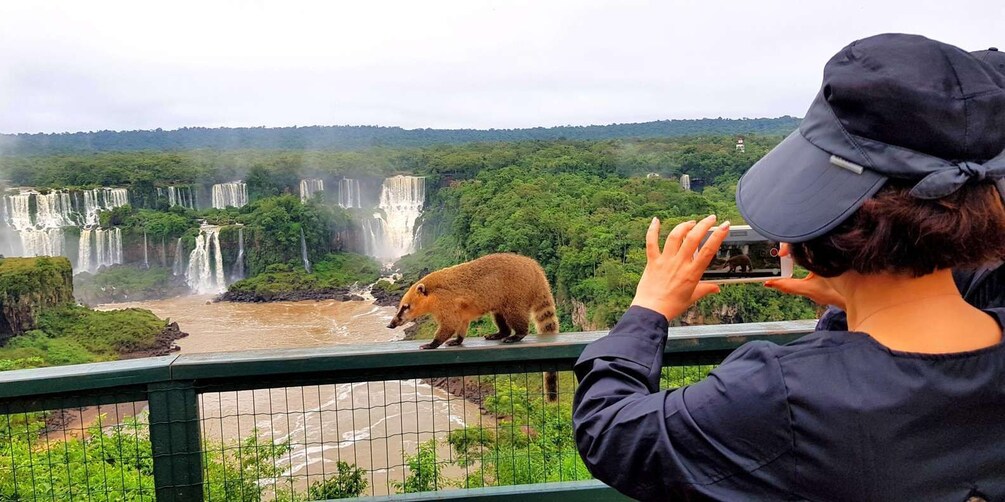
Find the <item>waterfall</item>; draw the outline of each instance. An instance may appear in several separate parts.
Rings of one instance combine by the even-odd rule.
[[[89,235],[93,233],[95,242],[93,248],[93,254],[95,258],[92,260],[88,256],[88,263],[93,265],[94,269],[85,269],[80,271],[96,271],[103,267],[119,264],[123,262],[123,258],[121,234],[121,229],[117,228],[107,229],[99,229],[92,230],[83,230],[81,234],[81,240],[84,240],[85,232]],[[80,262],[79,256],[77,261]]]
[[[124,188],[99,188],[73,192],[57,190],[44,194],[28,189],[0,198],[0,216],[3,224],[16,231],[18,237],[0,235],[0,251],[22,256],[65,255],[63,227],[81,226],[80,240],[77,245],[77,265],[74,272],[92,271],[102,266],[122,263],[121,229],[98,230],[98,212],[129,204],[128,190]],[[20,250],[14,250],[16,243],[20,243]]]
[[[301,239],[301,243],[302,261],[306,272],[311,273],[311,267],[307,252],[307,248],[306,243],[305,236],[302,226],[300,229]]]
[[[124,188],[100,188],[98,189],[86,190],[82,192],[83,204],[83,225],[93,227],[99,225],[99,212],[103,210],[109,210],[121,206],[128,205],[128,190]]]
[[[360,184],[358,180],[344,178],[339,180],[339,199],[338,204],[344,208],[362,208],[360,193]]]
[[[219,184],[212,185],[212,207],[222,209],[232,206],[235,207],[241,207],[247,204],[247,187],[245,183],[241,181],[233,182]]]
[[[186,275],[186,280],[191,289],[198,294],[222,293],[226,288],[219,238],[220,227],[205,224],[201,226],[199,235],[196,240],[196,245],[189,257],[189,263]]]
[[[143,234],[144,244],[144,268],[145,268],[149,269],[148,254],[148,247],[147,234],[145,230]]]
[[[374,250],[369,254],[379,259],[392,262],[414,250],[415,223],[421,214],[425,197],[424,178],[411,176],[395,176],[384,180],[378,207],[383,211],[374,216],[378,221],[379,231],[375,231],[371,225],[370,231],[374,238]]]
[[[11,227],[19,231],[34,228],[30,212],[30,193],[19,193],[21,194],[10,195],[5,198],[7,209],[8,221]]]
[[[231,280],[234,281],[240,280],[244,278],[244,242],[243,227],[238,227],[239,235],[239,247],[237,256],[233,267]]]
[[[34,194],[36,202],[36,209],[35,226],[39,228],[57,228],[74,225],[69,214],[72,212],[71,198],[69,193],[56,191],[46,194]]]
[[[196,209],[194,194],[194,189],[190,186],[167,186],[166,194],[168,201],[170,207],[177,206],[181,206],[188,209]],[[158,188],[159,195],[162,189]]]
[[[54,228],[52,229],[27,229],[19,232],[22,250],[22,254],[29,257],[36,256],[58,256],[63,255],[64,245],[63,247],[64,236],[62,228]]]
[[[182,239],[178,237],[173,263],[172,272],[174,276],[179,276],[185,274],[183,259],[183,248]]]
[[[94,271],[92,256],[92,229],[86,228],[81,230],[78,246],[78,261],[77,266],[74,271],[74,273],[90,272]]]
[[[300,197],[302,202],[305,202],[312,198],[315,193],[322,191],[324,191],[324,182],[320,179],[302,179],[300,182]]]

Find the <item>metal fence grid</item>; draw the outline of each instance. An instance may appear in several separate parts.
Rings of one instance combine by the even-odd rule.
[[[602,334],[572,334],[559,343],[518,344],[509,348],[416,351],[409,345],[292,351],[277,354],[241,353],[188,356],[0,373],[0,501],[127,501],[139,500],[298,501],[588,480],[590,476],[576,451],[572,432],[571,405],[576,386],[572,366],[585,344]],[[700,380],[733,348],[752,338],[745,334],[672,340],[660,381],[661,388],[672,389]],[[551,397],[545,390],[543,372],[557,373],[557,392]],[[791,329],[776,340],[783,342],[802,334]],[[778,336],[763,329],[752,333],[757,337]]]
[[[0,496],[0,500],[64,501],[119,500],[154,500],[153,460],[145,402],[118,402],[121,396],[105,395],[85,406],[71,398],[55,400],[47,404],[52,408],[43,411],[15,412],[10,406],[0,407]]]

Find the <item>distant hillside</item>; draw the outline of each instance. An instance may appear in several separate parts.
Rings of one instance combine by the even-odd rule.
[[[575,140],[591,140],[617,138],[642,138],[708,135],[739,135],[743,134],[780,135],[788,134],[798,126],[800,119],[788,116],[778,118],[667,120],[642,123],[517,129],[418,129],[408,130],[398,127],[360,126],[324,126],[265,128],[185,128],[176,130],[106,131],[73,133],[0,135],[0,155],[28,155],[95,152],[152,150],[159,151],[206,149],[222,150],[257,149],[350,150],[379,146],[394,147],[412,147],[455,143],[566,139]]]

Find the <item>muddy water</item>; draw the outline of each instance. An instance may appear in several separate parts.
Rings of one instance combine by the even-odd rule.
[[[402,454],[415,454],[419,443],[432,439],[444,440],[450,432],[468,425],[495,426],[490,417],[481,415],[476,405],[416,380],[331,385],[201,394],[200,406],[204,435],[227,455],[235,455],[238,440],[256,434],[265,441],[289,442],[291,449],[275,462],[284,473],[281,479],[261,479],[262,484],[284,487],[290,482],[299,489],[327,477],[331,477],[339,460],[366,468],[370,494],[394,493],[393,482],[402,482],[407,474]],[[177,341],[184,354],[243,350],[297,348],[400,340],[403,331],[385,328],[394,313],[393,307],[378,307],[369,302],[348,302],[208,303],[210,297],[192,296],[163,300],[105,305],[99,309],[136,307],[149,309],[160,316],[177,322],[189,337]],[[438,460],[449,460],[451,450],[441,442],[437,449]],[[443,471],[448,478],[463,477],[464,472],[454,466]]]

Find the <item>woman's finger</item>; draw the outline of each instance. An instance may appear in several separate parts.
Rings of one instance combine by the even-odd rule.
[[[659,247],[659,237],[660,223],[657,217],[654,217],[651,222],[646,234],[646,253],[648,261],[652,261],[658,258],[660,254]]]
[[[672,256],[676,254],[680,247],[683,240],[688,233],[697,223],[693,220],[681,223],[674,227],[667,237],[663,252],[664,255]]]
[[[706,270],[716,255],[722,243],[729,234],[730,221],[726,221],[719,225],[712,233],[695,256],[693,266],[703,271]]]
[[[716,215],[711,215],[698,222],[688,233],[680,247],[679,253],[687,258],[687,262],[694,255],[702,239],[707,234],[709,229],[713,226],[716,220]]]
[[[720,290],[719,286],[715,284],[700,282],[696,287],[691,296],[689,303],[692,304],[704,297],[710,294],[718,293]]]

